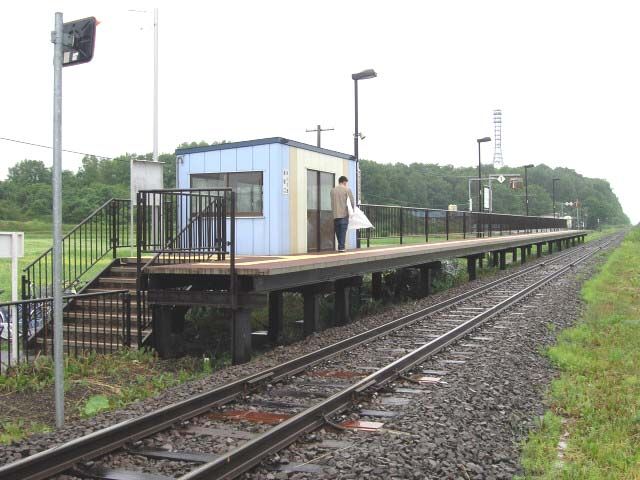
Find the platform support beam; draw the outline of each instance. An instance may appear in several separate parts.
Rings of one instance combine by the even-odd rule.
[[[282,341],[284,326],[283,313],[283,291],[274,291],[269,293],[269,313],[268,336],[271,343],[278,344]]]
[[[560,240],[558,241],[556,241],[557,247],[558,252],[561,252],[563,248],[562,247],[562,241]]]
[[[382,280],[382,272],[372,272],[372,288],[371,295],[373,299],[378,301],[382,299],[383,295]]]
[[[484,254],[479,254],[477,258],[478,258],[478,266],[481,270],[483,267]]]
[[[530,257],[532,256],[532,245],[527,245],[527,256]]]
[[[543,243],[537,243],[536,246],[536,257],[539,258],[542,256]]]
[[[499,266],[500,270],[505,270],[506,268],[506,252],[505,250],[501,250],[499,253]]]
[[[304,313],[303,330],[305,337],[321,330],[320,319],[320,294],[312,288],[303,289],[303,309]]]
[[[524,265],[526,262],[527,251],[527,247],[523,247],[525,246],[521,247],[520,248],[521,260],[520,258],[521,265]]]
[[[512,264],[516,264],[517,262],[518,255],[517,252],[517,248],[513,248],[512,251]]]
[[[491,253],[492,257],[492,267],[496,268],[497,267],[499,266],[499,252],[495,252],[495,251]]]
[[[334,314],[336,325],[345,325],[349,323],[350,319],[350,304],[349,300],[350,288],[348,278],[347,281],[343,280],[337,280],[334,284]]]
[[[467,258],[466,256],[467,262],[467,269],[469,281],[472,281],[476,279],[476,263],[477,257],[475,256],[468,256]]]
[[[232,315],[232,361],[234,365],[245,363],[251,360],[252,348],[251,310],[248,308],[238,308]]]
[[[553,241],[549,241],[548,244],[548,253],[551,254],[553,253],[553,243],[554,243]]]

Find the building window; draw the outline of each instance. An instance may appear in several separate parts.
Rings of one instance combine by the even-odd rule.
[[[191,188],[215,189],[228,187],[233,189],[236,193],[236,216],[263,216],[263,172],[233,172],[231,173],[219,173],[197,174],[191,175]]]

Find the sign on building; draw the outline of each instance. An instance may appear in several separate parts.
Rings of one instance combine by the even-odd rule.
[[[131,184],[130,189],[132,205],[135,205],[138,191],[145,190],[163,189],[163,171],[164,163],[144,160],[131,160]]]

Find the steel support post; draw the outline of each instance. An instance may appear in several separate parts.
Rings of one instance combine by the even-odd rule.
[[[334,284],[334,314],[336,325],[345,325],[349,323],[350,319],[350,304],[349,299],[350,287],[343,281],[338,280]]]
[[[282,341],[284,326],[283,313],[283,291],[275,291],[269,293],[269,313],[268,336],[271,343],[278,344]]]
[[[420,279],[420,296],[427,296],[431,294],[431,286],[432,280],[431,269],[429,265],[422,265],[419,267]]]
[[[184,329],[185,318],[188,308],[180,306],[176,307],[171,305],[155,305],[152,307],[153,313],[153,345],[159,356],[164,359],[177,357],[179,353],[176,348],[177,339],[182,336]]]
[[[478,266],[481,270],[483,267],[484,254],[479,254],[477,258],[478,258]]]
[[[556,242],[557,244],[557,248],[558,252],[561,252],[563,248],[562,247],[562,241],[560,240]]]
[[[311,287],[303,290],[303,305],[304,315],[303,330],[305,337],[321,330],[320,319],[320,294]]]
[[[382,282],[382,272],[372,272],[372,286],[371,295],[374,300],[381,300],[383,295]]]
[[[466,256],[467,262],[467,269],[469,281],[472,281],[476,279],[476,261],[477,257],[475,256],[468,256],[467,258]]]
[[[520,258],[520,260],[522,265],[526,264],[527,248],[525,247],[520,247],[521,260]]]
[[[543,244],[542,243],[538,243],[537,245],[536,243],[536,254],[537,258],[540,258],[542,255]]]
[[[233,344],[232,359],[234,365],[245,363],[250,361],[252,352],[251,309],[247,308],[238,308],[234,313],[232,327]]]
[[[517,248],[513,248],[512,251],[512,264],[516,264],[517,262],[518,255],[517,252]]]
[[[500,270],[505,270],[506,268],[506,252],[507,251],[503,250],[499,252],[499,266]]]
[[[551,254],[553,253],[553,241],[549,241],[548,244],[548,253]]]

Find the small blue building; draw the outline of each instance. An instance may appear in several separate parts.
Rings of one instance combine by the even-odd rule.
[[[356,179],[356,164],[354,156],[278,137],[182,149],[176,150],[176,180],[178,188],[213,188],[232,187],[237,195],[236,216],[236,252],[241,255],[285,255],[334,250],[335,242],[331,204],[329,193],[341,175],[348,177],[353,190]],[[355,248],[356,241],[355,231],[348,231],[347,248]]]

